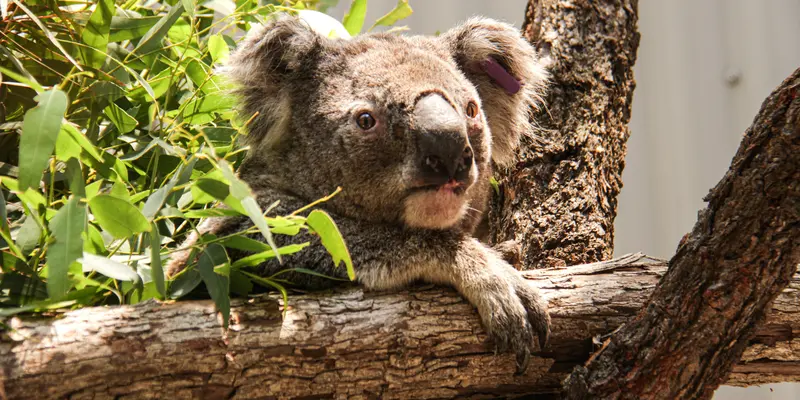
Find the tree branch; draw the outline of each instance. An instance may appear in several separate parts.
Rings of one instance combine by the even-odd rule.
[[[702,211],[692,232],[683,238],[666,274],[656,288],[649,302],[633,321],[614,334],[584,368],[577,368],[565,385],[570,398],[624,398],[639,399],[710,398],[716,388],[725,380],[733,365],[741,358],[750,338],[764,319],[772,301],[790,281],[800,261],[800,69],[798,69],[766,99],[752,126],[748,129],[728,172],[706,198],[709,207]]]
[[[13,399],[134,397],[139,398],[235,398],[325,396],[382,396],[386,398],[437,398],[457,396],[498,396],[559,392],[563,378],[577,364],[583,363],[593,350],[593,337],[610,332],[624,322],[644,303],[666,267],[663,263],[633,255],[615,261],[574,268],[526,272],[550,302],[554,327],[552,347],[535,358],[524,376],[514,376],[515,362],[513,355],[495,356],[474,310],[453,291],[428,286],[405,293],[365,293],[356,287],[329,293],[290,296],[286,316],[282,321],[279,295],[236,304],[231,328],[225,339],[212,302],[145,303],[134,306],[83,309],[65,313],[58,318],[14,318],[10,323],[16,331],[8,332],[0,343],[0,358],[7,397]],[[780,379],[800,381],[800,359],[789,351],[794,344],[791,333],[800,330],[800,307],[795,296],[800,287],[800,276],[795,276],[790,287],[775,304],[771,324],[760,331],[744,359],[751,359],[729,383],[740,384],[770,381],[774,371],[781,371]]]

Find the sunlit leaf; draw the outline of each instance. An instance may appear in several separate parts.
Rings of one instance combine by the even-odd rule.
[[[70,137],[65,128],[69,124],[63,124],[58,135],[56,140],[55,151],[56,159],[60,161],[65,161],[72,158],[80,159],[81,155],[81,146]]]
[[[47,283],[48,293],[51,299],[61,299],[66,295],[71,285],[68,276],[69,266],[83,254],[83,240],[81,234],[83,232],[86,220],[86,213],[85,206],[81,204],[77,196],[73,196],[56,214],[50,223],[50,227],[54,241],[50,245],[47,251],[47,266],[49,267]]]
[[[354,281],[356,277],[350,254],[347,248],[344,240],[338,228],[331,217],[326,212],[319,210],[313,210],[308,216],[306,220],[309,227],[318,234],[323,245],[330,254],[336,267],[342,262],[345,264],[349,278]]]
[[[107,251],[103,238],[99,230],[92,224],[88,224],[88,229],[84,233],[84,243],[83,252],[99,255],[107,254]]]
[[[194,0],[181,0],[183,4],[183,6],[190,18],[194,18],[195,16],[195,11],[196,5]]]
[[[276,258],[276,254],[272,249],[241,258],[236,261],[232,264],[232,268],[236,269],[240,268],[256,266],[270,259]],[[306,242],[306,243],[288,245],[279,248],[278,255],[288,255],[296,253],[307,247],[310,243]]]
[[[72,123],[64,123],[61,127],[61,132],[66,134],[95,160],[99,162],[103,162],[103,157],[100,153],[100,150],[87,139],[82,132],[77,129]]]
[[[231,196],[239,200],[246,214],[253,222],[258,229],[262,234],[267,242],[276,254],[279,261],[281,260],[278,250],[268,226],[260,208],[257,203],[251,190],[247,184],[236,176],[228,163],[223,160],[219,162],[220,170],[225,178],[230,182],[230,186]]]
[[[370,27],[370,31],[377,26],[390,26],[394,25],[398,21],[404,19],[410,16],[413,11],[409,5],[407,0],[398,0],[395,8],[385,15],[380,18]]]
[[[105,257],[103,257],[87,253],[83,253],[83,257],[77,260],[82,263],[84,273],[95,271],[111,278],[124,281],[136,281],[140,280],[139,275],[129,266]]]
[[[227,44],[220,33],[212,36],[208,39],[208,49],[213,61],[216,63],[224,63],[227,59],[229,55],[230,51]]]
[[[46,206],[46,200],[39,190],[32,188],[30,188],[24,191],[20,191],[18,181],[12,178],[7,177],[3,177],[0,183],[12,192],[33,210],[38,210]]]
[[[138,124],[137,120],[130,115],[124,110],[114,103],[110,103],[103,111],[104,113],[112,122],[116,126],[118,131],[123,134],[132,131]]]
[[[24,190],[30,187],[38,188],[42,174],[54,149],[68,101],[66,94],[58,89],[52,89],[37,95],[38,105],[26,112],[23,124],[23,132],[20,142],[19,152],[24,156],[19,157],[20,171],[19,182],[20,190]]]
[[[126,238],[138,233],[144,232],[150,230],[150,225],[148,221],[137,208],[128,202],[110,195],[97,195],[89,201],[89,205],[96,221],[103,229],[117,239]]]
[[[271,251],[271,248],[265,243],[257,240],[251,239],[245,236],[238,235],[236,236],[232,236],[222,241],[221,244],[226,247],[229,248],[251,252],[258,252]]]
[[[172,190],[176,184],[181,171],[179,168],[170,180],[157,190],[153,194],[149,196],[142,209],[142,213],[148,220],[152,220],[163,206]]]
[[[85,55],[84,59],[86,63],[93,67],[98,69],[102,66],[106,56],[105,54],[109,36],[111,22],[112,18],[115,13],[114,0],[97,0],[95,9],[92,13],[87,25],[84,29],[82,35],[83,42],[92,48],[98,50],[85,49],[84,53]]]
[[[183,3],[177,3],[171,7],[168,13],[163,16],[156,24],[151,27],[138,43],[134,51],[141,56],[159,48],[161,45],[161,41],[166,35],[173,24],[180,18],[184,8]]]
[[[109,195],[133,204],[134,203],[131,199],[131,197],[126,185],[119,181],[118,181],[113,184]]]
[[[366,14],[367,0],[352,0],[350,8],[346,15],[345,15],[342,23],[350,35],[354,36],[361,32],[364,22]]]

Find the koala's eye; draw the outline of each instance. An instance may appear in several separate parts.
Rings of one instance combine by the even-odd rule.
[[[376,122],[374,118],[371,114],[367,112],[363,112],[357,116],[356,121],[357,125],[363,130],[368,130],[375,126]]]
[[[467,105],[466,110],[466,114],[469,118],[473,118],[477,117],[478,113],[478,108],[477,104],[473,101],[470,101]]]

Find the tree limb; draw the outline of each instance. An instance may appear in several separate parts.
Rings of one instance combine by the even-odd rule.
[[[585,367],[576,369],[565,385],[570,398],[624,398],[639,399],[710,398],[717,387],[725,380],[733,365],[741,358],[750,338],[764,319],[772,301],[790,281],[800,261],[800,69],[798,69],[767,98],[744,138],[728,172],[706,198],[709,207],[702,211],[692,232],[683,238],[666,274],[656,288],[649,302],[634,319],[611,337]]]
[[[6,395],[12,399],[79,398],[233,398],[353,396],[395,398],[440,398],[456,396],[500,396],[558,392],[564,377],[577,364],[584,362],[593,350],[593,337],[608,333],[626,321],[644,303],[666,267],[664,263],[633,255],[618,260],[571,269],[556,269],[526,272],[532,283],[540,288],[550,303],[554,326],[552,348],[536,356],[525,376],[514,376],[515,362],[513,355],[495,356],[474,310],[453,291],[426,286],[403,293],[365,293],[357,287],[334,292],[291,296],[285,319],[281,319],[280,295],[235,304],[230,332],[225,339],[212,302],[144,303],[140,305],[70,311],[57,318],[14,318],[10,323],[16,330],[5,334],[0,346]],[[795,276],[791,285],[775,303],[770,323],[757,334],[743,360],[747,360],[731,378],[730,384],[764,383],[777,379],[800,381],[800,355],[790,351],[799,344],[790,333],[800,331],[800,276]]]

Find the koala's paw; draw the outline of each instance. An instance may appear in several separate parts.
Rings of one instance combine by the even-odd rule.
[[[478,308],[485,327],[490,337],[496,345],[499,352],[510,350],[516,353],[517,359],[517,373],[521,375],[526,369],[530,359],[531,352],[535,350],[534,337],[538,337],[539,348],[544,349],[547,345],[550,333],[550,320],[546,303],[541,297],[536,289],[525,280],[520,273],[504,261],[499,259],[490,260],[490,268],[494,274],[495,281],[488,285],[482,294],[483,300]]]

